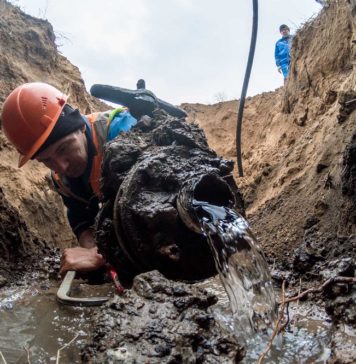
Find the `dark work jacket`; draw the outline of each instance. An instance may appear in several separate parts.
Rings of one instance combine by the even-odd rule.
[[[88,165],[83,175],[77,178],[65,178],[65,186],[70,189],[73,194],[86,201],[81,201],[71,196],[63,194],[59,186],[52,177],[52,181],[55,188],[60,194],[67,209],[67,216],[72,230],[78,239],[81,233],[94,225],[95,218],[99,210],[99,202],[98,197],[94,194],[89,181],[94,157],[96,154],[96,149],[93,141],[91,128],[87,119],[83,116],[86,126],[85,135],[88,142]],[[114,139],[120,132],[129,130],[136,123],[136,119],[132,117],[130,113],[127,111],[114,118],[110,125],[108,132],[108,141]]]

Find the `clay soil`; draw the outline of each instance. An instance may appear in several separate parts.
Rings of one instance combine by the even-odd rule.
[[[302,279],[306,286],[319,285],[331,275],[354,276],[356,245],[355,231],[356,213],[356,122],[355,21],[356,1],[340,0],[323,9],[317,18],[305,24],[297,33],[294,41],[290,76],[283,88],[247,98],[242,131],[242,152],[244,177],[239,177],[235,169],[236,181],[244,197],[248,219],[264,250],[277,283],[285,279],[292,285]],[[73,244],[74,240],[66,220],[65,211],[57,194],[51,190],[47,176],[48,170],[33,161],[21,169],[17,168],[17,153],[0,133],[0,287],[17,279],[22,272],[36,268],[35,262],[44,255]],[[39,81],[48,82],[70,94],[70,102],[84,113],[108,108],[87,93],[79,70],[58,52],[52,26],[46,21],[29,16],[4,0],[0,0],[0,109],[7,94],[15,87],[24,82]],[[227,101],[212,105],[188,104],[180,105],[189,113],[188,122],[195,122],[205,131],[210,147],[225,158],[236,160],[235,136],[238,101]],[[355,325],[354,290],[337,288],[329,297],[328,310],[334,320]],[[342,303],[332,305],[338,295],[344,297]]]

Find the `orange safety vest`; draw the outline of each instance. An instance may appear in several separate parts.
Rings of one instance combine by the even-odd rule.
[[[117,114],[128,109],[123,107],[112,110],[105,112],[99,112],[86,115],[88,121],[91,128],[93,143],[96,149],[96,155],[93,156],[92,165],[89,182],[94,193],[97,197],[101,197],[100,185],[101,175],[101,165],[103,157],[103,152],[104,146],[107,141],[109,128],[111,122]],[[52,171],[52,177],[58,187],[56,190],[68,197],[72,197],[84,203],[88,204],[90,202],[75,194],[65,183],[65,179],[56,172]]]

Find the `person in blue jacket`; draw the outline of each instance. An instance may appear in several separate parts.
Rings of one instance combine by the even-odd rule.
[[[290,29],[286,24],[282,24],[279,29],[282,36],[282,38],[277,41],[275,47],[275,59],[278,70],[278,72],[282,73],[285,79],[287,78],[289,71],[291,56],[290,58],[290,53],[291,45],[293,37],[290,33]]]

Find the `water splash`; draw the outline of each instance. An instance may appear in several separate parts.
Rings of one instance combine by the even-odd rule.
[[[234,329],[236,336],[245,341],[253,339],[257,333],[266,333],[276,319],[277,305],[268,267],[260,247],[252,233],[246,220],[238,213],[226,207],[212,205],[206,202],[194,200],[193,206],[201,227],[209,242],[222,283],[229,297],[234,321]]]

